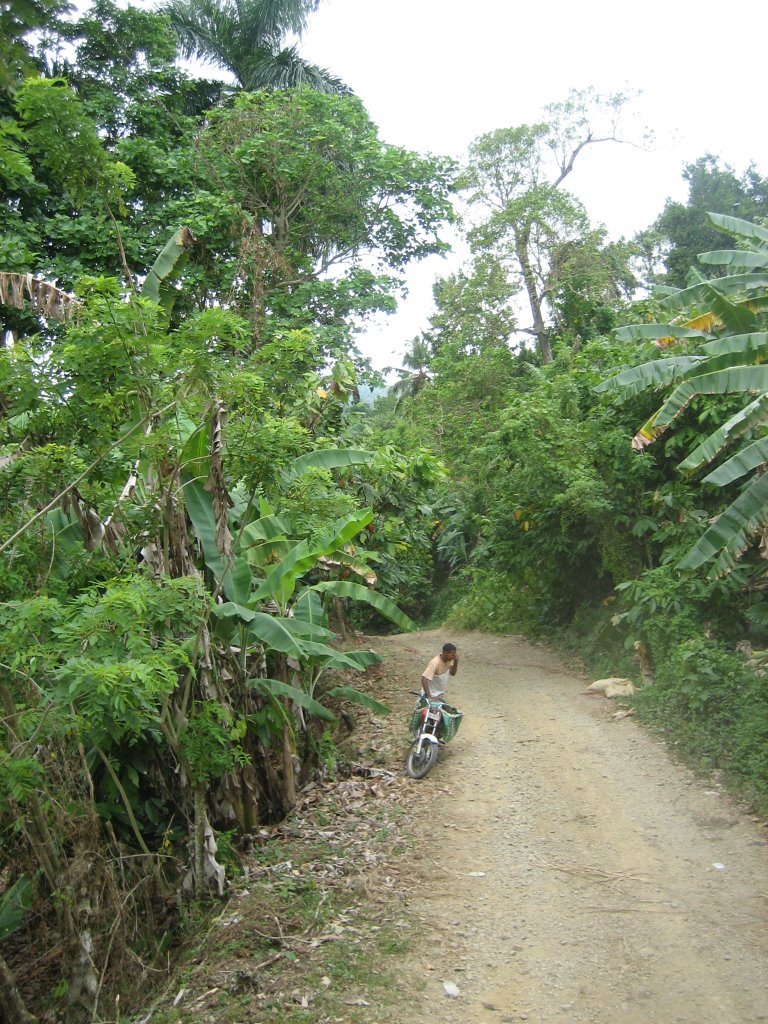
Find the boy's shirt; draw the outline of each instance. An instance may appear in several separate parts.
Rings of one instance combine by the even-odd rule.
[[[422,675],[430,682],[430,690],[434,698],[444,693],[450,675],[451,661],[444,661],[441,655],[437,655],[431,659]]]

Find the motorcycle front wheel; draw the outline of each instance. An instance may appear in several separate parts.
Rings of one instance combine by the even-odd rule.
[[[413,742],[409,750],[406,762],[406,772],[411,779],[418,780],[423,779],[429,772],[437,761],[438,757],[438,744],[427,741],[423,743],[419,752],[418,747],[418,736]]]

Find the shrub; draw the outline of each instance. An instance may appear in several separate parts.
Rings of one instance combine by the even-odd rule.
[[[673,746],[688,761],[702,769],[721,771],[725,780],[764,810],[768,809],[768,776],[766,772],[766,752],[768,748],[768,679],[757,674],[737,655],[727,650],[722,643],[705,637],[697,637],[680,643],[660,665],[655,685],[642,690],[636,701],[641,719],[673,739]]]

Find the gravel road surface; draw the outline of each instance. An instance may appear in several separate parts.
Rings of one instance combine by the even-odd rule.
[[[583,694],[586,682],[545,649],[513,637],[425,632],[375,640],[387,673],[416,683],[427,660],[449,639],[460,646],[460,670],[448,698],[466,713],[461,729],[427,779],[409,784],[409,812],[420,822],[406,901],[419,952],[405,965],[419,992],[408,1022],[588,1022],[594,1024],[750,1024],[768,1019],[768,834],[764,825],[731,802],[714,780],[702,780],[677,763],[631,716],[613,718],[618,706],[602,697]]]

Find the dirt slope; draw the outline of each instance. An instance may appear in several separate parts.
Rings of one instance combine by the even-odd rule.
[[[701,781],[671,761],[661,745],[631,718],[611,719],[615,706],[601,697],[583,696],[584,682],[544,649],[513,638],[432,632],[376,640],[387,682],[417,680],[423,666],[446,638],[460,645],[460,673],[448,696],[466,713],[462,728],[428,779],[406,784],[405,799],[414,820],[420,820],[416,850],[404,869],[406,931],[417,934],[418,953],[403,963],[403,971],[416,982],[420,993],[408,1012],[408,1022],[583,1021],[592,1024],[710,1024],[747,1024],[768,1019],[768,850],[765,828],[731,804],[712,782]],[[445,996],[443,981],[459,987],[458,998]],[[399,717],[412,699],[404,694]]]

